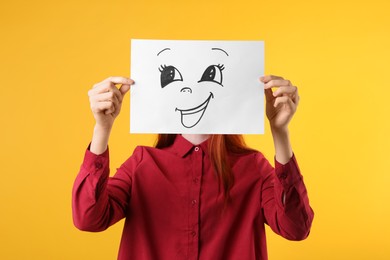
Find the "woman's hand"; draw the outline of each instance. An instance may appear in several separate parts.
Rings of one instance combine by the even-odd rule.
[[[260,78],[264,85],[266,101],[266,114],[270,123],[271,131],[273,136],[275,151],[275,159],[280,163],[284,164],[288,162],[293,155],[293,153],[290,141],[288,129],[288,125],[296,111],[299,101],[299,97],[297,87],[293,86],[290,81],[278,76],[267,75]],[[276,90],[272,92],[272,88],[276,88]]]
[[[260,81],[264,83],[265,94],[266,100],[266,114],[270,123],[272,131],[281,132],[288,130],[288,125],[296,111],[299,101],[299,97],[297,87],[292,85],[290,81],[278,76],[268,75],[260,78]],[[272,88],[277,88],[273,92]]]
[[[124,77],[110,77],[94,85],[92,89],[88,93],[89,98],[90,102],[90,106],[94,116],[96,122],[96,126],[107,129],[111,128],[115,119],[119,114],[121,109],[122,101],[124,96],[129,90],[131,85],[134,84],[134,81],[128,78]],[[121,85],[119,89],[115,85]]]
[[[129,90],[134,81],[128,78],[122,77],[110,77],[94,85],[92,89],[88,93],[90,101],[90,105],[96,122],[90,147],[90,152],[97,154],[102,154],[107,148],[109,138],[112,126],[116,118],[120,113],[123,97]],[[119,90],[116,85],[121,85]]]

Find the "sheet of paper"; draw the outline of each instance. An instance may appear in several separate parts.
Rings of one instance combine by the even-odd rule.
[[[264,92],[263,85],[258,78],[264,74],[264,41],[211,41],[189,40],[146,40],[132,39],[131,44],[131,77],[136,83],[131,87],[130,116],[130,133],[182,133],[205,134],[262,134],[264,130]]]

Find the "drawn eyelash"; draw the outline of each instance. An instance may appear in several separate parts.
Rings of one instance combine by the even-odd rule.
[[[179,70],[172,65],[168,65],[168,66],[164,64],[165,65],[160,65],[159,70],[161,74],[160,76],[161,86],[163,88],[173,82],[178,81],[183,81],[183,78]]]
[[[222,86],[223,74],[222,72],[224,69],[225,68],[223,64],[220,64],[216,65],[211,65],[206,68],[202,75],[200,81],[199,79],[198,83],[203,82],[213,82],[218,84]]]
[[[219,64],[215,66],[218,67],[221,71],[225,69],[224,65],[223,64]]]
[[[161,72],[167,67],[167,65],[163,64],[165,65],[159,65],[161,66],[157,69]]]

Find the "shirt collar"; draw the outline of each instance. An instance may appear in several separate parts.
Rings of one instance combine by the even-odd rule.
[[[194,147],[199,147],[205,152],[207,152],[208,146],[208,140],[210,139],[205,140],[205,141],[198,145],[194,145],[183,137],[182,136],[181,134],[177,134],[174,142],[172,146],[173,149],[176,153],[178,155],[181,157],[183,157],[187,155]]]

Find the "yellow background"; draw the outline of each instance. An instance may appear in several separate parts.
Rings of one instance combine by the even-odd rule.
[[[268,231],[269,259],[333,259],[390,259],[389,235],[390,231],[390,173],[389,169],[390,129],[389,115],[390,85],[390,6],[387,0],[358,1],[322,0],[317,1],[297,0],[236,1],[190,0],[87,1],[77,0],[59,1],[39,0],[35,1],[3,0],[0,4],[0,109],[1,115],[0,140],[0,259],[116,259],[123,221],[102,233],[87,233],[79,231],[73,226],[71,216],[71,189],[86,147],[90,140],[94,121],[89,109],[87,91],[95,83],[111,75],[129,76],[130,38],[241,40],[265,40],[266,72],[287,77],[300,88],[301,100],[299,110],[291,125],[291,133],[294,149],[307,185],[312,206],[316,213],[310,237],[302,242],[289,242]],[[111,137],[111,168],[115,169],[129,156],[137,144],[153,145],[155,135],[129,135],[129,96],[127,96]],[[271,136],[267,128],[264,136],[246,136],[248,144],[262,151],[272,161],[273,151]]]

